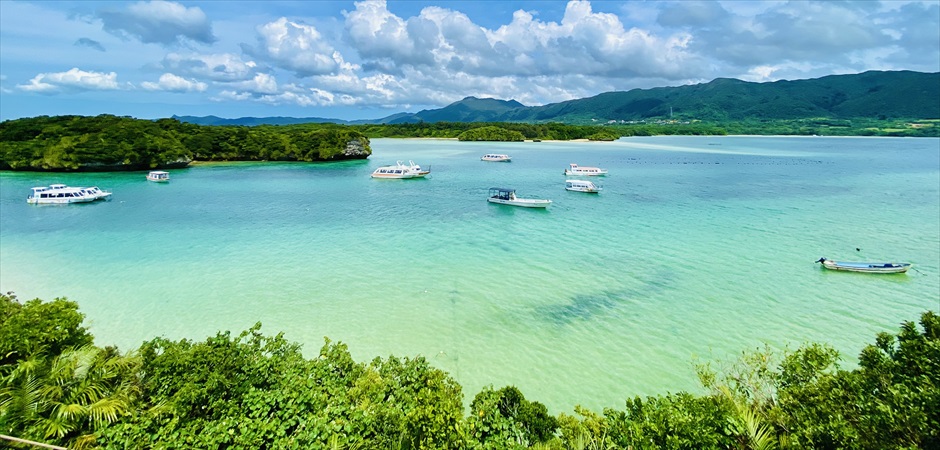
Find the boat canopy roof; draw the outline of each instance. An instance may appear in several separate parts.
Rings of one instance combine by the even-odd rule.
[[[509,188],[495,187],[491,187],[490,189],[491,191],[510,192],[515,192],[515,189]]]

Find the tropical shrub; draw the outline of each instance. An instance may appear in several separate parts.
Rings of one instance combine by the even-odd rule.
[[[521,141],[525,140],[525,136],[521,132],[506,129],[501,127],[493,126],[484,126],[467,130],[456,137],[461,141]]]

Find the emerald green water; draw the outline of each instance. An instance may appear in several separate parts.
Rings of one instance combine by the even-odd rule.
[[[622,408],[626,397],[699,389],[691,362],[723,358],[767,344],[776,349],[811,341],[831,343],[850,361],[880,331],[896,331],[901,321],[916,320],[925,309],[940,310],[940,139],[789,137],[653,137],[624,139],[613,143],[521,143],[483,144],[438,140],[373,140],[373,155],[366,161],[331,163],[241,163],[200,165],[172,172],[170,184],[147,183],[142,172],[66,174],[0,172],[0,290],[15,292],[21,299],[65,297],[78,301],[98,345],[115,344],[128,350],[155,336],[201,340],[219,330],[241,331],[260,320],[266,333],[282,332],[313,355],[327,337],[345,343],[360,362],[377,357],[422,355],[460,381],[468,401],[485,385],[517,385],[528,398],[544,402],[554,413],[571,411],[574,405]],[[115,191],[111,202],[60,206],[27,205],[29,187],[59,183],[96,186]],[[813,262],[823,256],[838,260],[889,260],[915,263],[909,274],[881,276],[826,271]],[[599,196],[565,191],[563,170],[570,163],[608,168]],[[553,204],[546,212],[488,204],[485,192],[494,185],[516,188],[520,197],[551,198]],[[410,159],[433,170],[425,180],[373,180],[368,175],[378,166]],[[512,163],[486,163],[478,158],[488,152],[512,154]]]

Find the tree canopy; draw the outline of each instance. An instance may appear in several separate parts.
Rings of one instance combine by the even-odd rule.
[[[330,124],[314,124],[290,126],[205,126],[179,122],[175,119],[144,120],[108,115],[92,116],[45,116],[0,122],[0,169],[39,170],[142,170],[185,166],[192,161],[324,161],[367,158],[371,152],[368,137],[353,128]]]
[[[597,412],[582,408],[553,416],[541,402],[527,399],[517,387],[483,388],[464,410],[462,386],[422,357],[379,357],[367,363],[355,362],[345,345],[327,340],[313,359],[304,357],[298,344],[261,333],[260,323],[235,336],[223,331],[202,341],[152,339],[131,353],[92,346],[76,304],[65,299],[20,301],[10,293],[0,295],[0,348],[7,350],[0,372],[0,434],[75,448],[222,448],[503,449],[897,449],[940,448],[940,316],[930,310],[923,313],[919,325],[905,321],[897,334],[882,333],[860,353],[856,369],[839,369],[839,353],[824,344],[810,344],[778,355],[766,348],[743,352],[737,360],[699,364],[698,373],[707,393],[700,395],[683,392],[625,399],[624,407]]]

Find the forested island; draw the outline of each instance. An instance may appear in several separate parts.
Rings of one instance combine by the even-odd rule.
[[[710,123],[695,121],[664,121],[591,125],[574,125],[557,123],[427,122],[413,123],[342,125],[327,123],[246,126],[242,125],[209,126],[184,122],[174,119],[147,120],[109,115],[92,116],[44,116],[0,122],[0,170],[65,171],[111,171],[160,169],[184,167],[194,161],[294,161],[317,162],[367,158],[371,155],[370,138],[445,138],[463,141],[502,141],[581,140],[610,141],[629,136],[761,134],[792,135],[940,137],[940,120],[852,120],[812,119],[745,121]]]
[[[839,369],[840,355],[827,345],[811,344],[778,355],[766,348],[742,353],[738,360],[696,366],[705,394],[682,392],[625,399],[624,407],[595,412],[580,407],[555,415],[513,386],[484,388],[466,405],[461,387],[450,375],[432,366],[424,357],[391,357],[355,362],[344,344],[327,340],[314,358],[304,357],[300,346],[279,335],[264,335],[260,323],[236,336],[224,331],[202,341],[151,339],[132,351],[96,346],[76,303],[63,298],[22,302],[12,293],[0,294],[0,436],[0,443],[15,448],[28,448],[16,439],[79,448],[288,448],[377,449],[866,449],[940,449],[940,314],[927,310],[918,323],[904,322],[896,334],[881,333],[860,352],[856,369]]]

